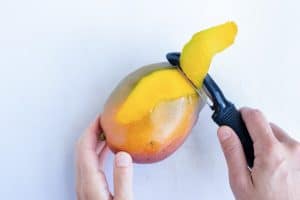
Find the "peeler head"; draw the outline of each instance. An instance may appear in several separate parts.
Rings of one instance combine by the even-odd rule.
[[[178,52],[169,52],[171,53],[167,53],[166,56],[166,57],[168,61],[171,65],[180,67],[180,60],[179,62],[180,58],[180,54],[182,53]]]
[[[204,93],[201,91],[203,90],[206,95],[210,100],[212,103],[210,106],[212,110],[218,112],[226,108],[230,103],[228,102],[223,94],[223,93],[219,87],[209,74],[207,74],[204,80],[202,89],[197,88],[192,82],[191,80],[189,81],[197,91],[198,93],[200,92]],[[182,71],[180,67],[180,52],[171,52],[166,55],[166,57],[170,64],[175,65],[173,66],[178,66],[181,71]]]
[[[252,169],[255,157],[254,153],[253,142],[242,118],[240,113],[233,104],[226,99],[223,93],[219,87],[209,74],[207,74],[203,82],[202,88],[198,88],[193,84],[191,80],[189,80],[180,67],[180,53],[176,52],[177,53],[167,53],[167,59],[172,65],[179,66],[178,68],[186,78],[192,84],[199,95],[201,96],[201,93],[205,93],[205,94],[212,103],[209,107],[214,111],[212,117],[213,121],[220,126],[226,125],[232,128],[235,132],[239,138],[243,147],[248,166]]]

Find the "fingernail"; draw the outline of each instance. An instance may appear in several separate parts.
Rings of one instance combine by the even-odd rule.
[[[219,137],[221,141],[223,141],[227,139],[231,136],[231,132],[228,130],[224,130],[226,131],[222,130],[224,131],[220,132]]]
[[[126,167],[130,166],[131,162],[132,164],[132,160],[130,156],[130,155],[124,152],[120,152],[118,153],[117,154],[115,160],[116,166],[119,167]]]

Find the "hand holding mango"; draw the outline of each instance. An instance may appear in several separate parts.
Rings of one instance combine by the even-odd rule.
[[[134,162],[141,163],[150,163],[159,161],[167,157],[175,151],[185,140],[196,121],[199,112],[204,103],[195,90],[178,69],[168,63],[158,63],[143,67],[130,74],[120,82],[107,101],[101,118],[101,122],[107,143],[109,147],[113,152],[124,151],[129,153],[132,157]],[[198,32],[192,38],[183,48],[180,58],[180,67],[184,73],[194,85],[200,88],[205,77],[208,72],[210,64],[214,55],[228,47],[233,43],[237,32],[237,25],[233,22],[229,22]]]

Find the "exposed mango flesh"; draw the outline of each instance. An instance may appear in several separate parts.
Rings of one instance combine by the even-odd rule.
[[[127,124],[139,120],[145,116],[155,108],[159,103],[176,99],[180,97],[196,94],[196,92],[193,88],[176,68],[170,68],[166,69],[161,69],[153,72],[141,78],[131,92],[121,107],[117,115],[117,119],[120,123]]]
[[[169,100],[163,100],[157,103],[153,109],[136,121],[133,121],[125,124],[120,122],[117,118],[118,113],[123,107],[129,97],[143,79],[152,75],[157,72],[169,69],[175,70],[175,68],[168,63],[158,63],[142,67],[131,73],[122,80],[113,91],[106,102],[101,118],[101,125],[105,134],[108,147],[114,152],[125,151],[131,155],[135,163],[153,163],[164,159],[174,152],[186,139],[197,120],[198,114],[205,103],[196,93]],[[160,80],[161,87],[165,83]]]
[[[173,67],[168,63],[158,63],[143,67],[130,74],[121,81],[112,93],[106,103],[101,118],[101,124],[106,137],[107,144],[113,152],[126,151],[132,156],[134,162],[141,163],[150,163],[159,161],[167,157],[175,151],[185,140],[197,120],[198,114],[205,103],[178,69]],[[203,80],[207,73],[212,59],[214,55],[232,44],[237,32],[237,27],[232,21],[224,24],[202,31],[194,35],[192,39],[183,49],[180,59],[180,65],[186,75],[197,87],[201,87]]]
[[[128,124],[124,124],[117,121],[115,115],[119,111],[122,97],[118,100],[119,96],[111,95],[110,102],[106,105],[102,116],[101,117],[101,124],[106,136],[106,141],[109,147],[113,152],[124,151],[129,152],[134,161],[138,163],[150,163],[159,161],[165,158],[175,151],[185,140],[197,119],[198,113],[200,109],[205,103],[200,101],[198,94],[191,95],[160,103],[155,107],[153,111],[149,113],[138,121]],[[122,92],[120,87],[117,92]]]
[[[189,79],[199,88],[200,88],[205,77],[208,72],[213,56],[217,53],[223,50],[231,45],[234,41],[235,37],[237,33],[237,25],[233,22],[229,22],[198,32],[192,38],[184,47],[181,54],[180,59],[180,65],[182,69]]]

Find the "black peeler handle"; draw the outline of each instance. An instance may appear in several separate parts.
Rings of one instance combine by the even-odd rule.
[[[233,104],[226,99],[220,89],[208,73],[204,81],[205,88],[208,92],[213,102],[212,108],[215,112],[213,113],[212,118],[219,126],[225,125],[231,127],[235,132],[238,136],[241,142],[246,158],[249,167],[252,168],[254,160],[254,155],[253,142],[251,138],[243,120],[240,113]]]
[[[204,89],[206,89],[210,99],[213,101],[213,106],[211,107],[214,111],[212,118],[219,126],[225,125],[231,127],[235,132],[238,136],[241,142],[246,158],[248,166],[251,168],[253,167],[254,159],[254,154],[253,143],[243,120],[240,113],[232,103],[227,100],[218,86],[210,76],[211,75],[207,74],[204,80]],[[166,57],[170,64],[177,66],[181,65],[179,64],[180,52],[171,52],[173,53],[168,53]]]
[[[253,143],[247,129],[246,129],[244,121],[242,120],[240,112],[237,110],[233,104],[226,106],[226,109],[218,113],[214,113],[212,117],[215,122],[220,126],[225,125],[231,127],[235,132],[238,136],[240,140],[243,147],[247,162],[249,167],[252,168],[253,166],[254,158],[254,154]]]

